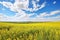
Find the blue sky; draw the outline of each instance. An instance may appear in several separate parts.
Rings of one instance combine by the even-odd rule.
[[[0,21],[58,21],[59,20],[60,22],[60,0],[0,0]]]

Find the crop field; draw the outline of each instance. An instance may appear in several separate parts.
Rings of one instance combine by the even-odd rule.
[[[0,40],[60,40],[60,22],[38,22],[34,23],[36,22],[30,23],[31,22],[25,23],[18,23],[14,22],[16,23],[12,22],[0,22]]]

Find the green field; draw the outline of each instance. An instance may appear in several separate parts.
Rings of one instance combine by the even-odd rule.
[[[16,22],[18,23],[14,22],[0,22],[0,40],[60,40],[60,22],[18,22],[20,23]]]

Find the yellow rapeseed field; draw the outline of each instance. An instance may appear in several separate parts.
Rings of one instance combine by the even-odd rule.
[[[35,22],[37,23],[33,22],[23,23],[9,22],[0,22],[0,40],[60,40],[60,22]]]

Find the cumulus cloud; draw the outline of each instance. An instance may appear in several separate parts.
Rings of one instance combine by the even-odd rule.
[[[22,14],[26,14],[25,12],[20,9],[23,9],[28,10],[32,12],[33,11],[34,11],[44,8],[46,6],[46,2],[43,3],[39,6],[37,6],[35,1],[33,0],[32,0],[33,8],[32,10],[32,8],[28,8],[29,4],[29,0],[15,0],[14,4],[13,4],[10,2],[4,2],[6,1],[0,2],[0,4],[1,4],[6,7],[8,8],[12,11]],[[36,0],[38,1],[40,0]],[[39,8],[38,9],[38,7],[39,7]],[[22,12],[23,12],[24,13],[22,13]]]
[[[27,7],[29,6],[29,0],[15,0],[14,4],[13,4],[10,2],[4,2],[6,1],[0,2],[0,3],[4,5],[2,6],[4,6],[11,9],[11,11],[18,12],[20,11],[17,11],[23,9],[28,11],[29,10],[31,12],[36,11],[45,7],[46,6],[46,2],[44,2],[40,5],[35,3],[37,2],[33,0],[32,0],[33,8],[31,8]],[[36,0],[39,1],[41,0]]]
[[[12,20],[13,18],[18,20],[19,19],[26,17],[26,19],[28,15],[29,15],[31,14],[26,14],[25,12],[20,9],[24,9],[22,8],[26,9],[27,7],[28,2],[27,4],[28,0],[22,2],[22,0],[21,1],[19,0],[15,0],[15,3],[13,4],[10,2],[3,2],[5,1],[1,2],[0,2],[2,5],[8,8],[12,11],[17,12],[15,16],[11,17],[7,17],[7,18]],[[16,19],[16,17],[17,17],[17,18]]]
[[[10,16],[12,17],[8,16],[4,15],[5,14],[0,14],[0,21],[15,21],[19,22],[20,20],[20,22],[29,21],[34,21],[32,22],[37,21],[56,21],[60,20],[60,15],[58,16],[45,18],[45,16],[51,16],[53,14],[54,15],[60,13],[58,10],[54,11],[53,11],[48,14],[47,12],[44,12],[39,15],[35,16],[37,17],[32,18],[28,17],[35,14],[34,13],[32,14],[25,14],[23,15],[22,13],[22,16],[18,13],[17,12],[15,16]]]
[[[35,1],[33,0],[32,0],[33,4],[32,2],[34,8],[32,9],[33,8],[28,8],[29,2],[29,0],[23,1],[24,0],[19,1],[21,0],[15,0],[15,3],[13,4],[10,2],[3,2],[5,1],[1,2],[0,2],[2,5],[8,8],[12,11],[17,12],[15,16],[10,16],[12,17],[8,16],[4,15],[5,14],[0,14],[0,21],[52,21],[57,19],[58,17],[60,20],[60,16],[58,16],[50,18],[44,18],[45,16],[49,16],[59,14],[60,12],[60,10],[53,11],[48,14],[47,12],[40,13],[40,15],[35,16],[37,17],[31,18],[29,17],[36,14],[32,13],[33,14],[25,14],[27,13],[21,10],[22,9],[29,10],[31,12],[36,11],[45,7],[46,6],[46,2],[44,2],[40,5],[37,5]],[[40,0],[36,0],[38,1]],[[39,7],[39,8],[38,9],[38,7]]]
[[[34,0],[32,2],[33,6],[33,10],[32,8],[27,8],[27,12],[29,10],[31,12],[36,11],[45,7],[46,6],[46,2],[43,2],[41,5],[37,4],[36,3]]]
[[[13,12],[17,11],[18,13],[18,10],[25,9],[27,9],[29,1],[28,3],[28,0],[24,1],[19,0],[15,0],[15,3],[13,4],[10,2],[4,2],[6,1],[0,2],[0,3],[4,5],[2,6],[4,6],[11,9],[11,11],[15,11]]]
[[[51,17],[50,16],[58,14],[60,14],[60,11],[60,10],[57,10],[53,11],[49,12],[51,13],[45,12],[41,13],[34,18],[35,21],[56,21],[60,20],[60,15],[59,16],[55,16]],[[45,17],[48,16],[47,18]]]

